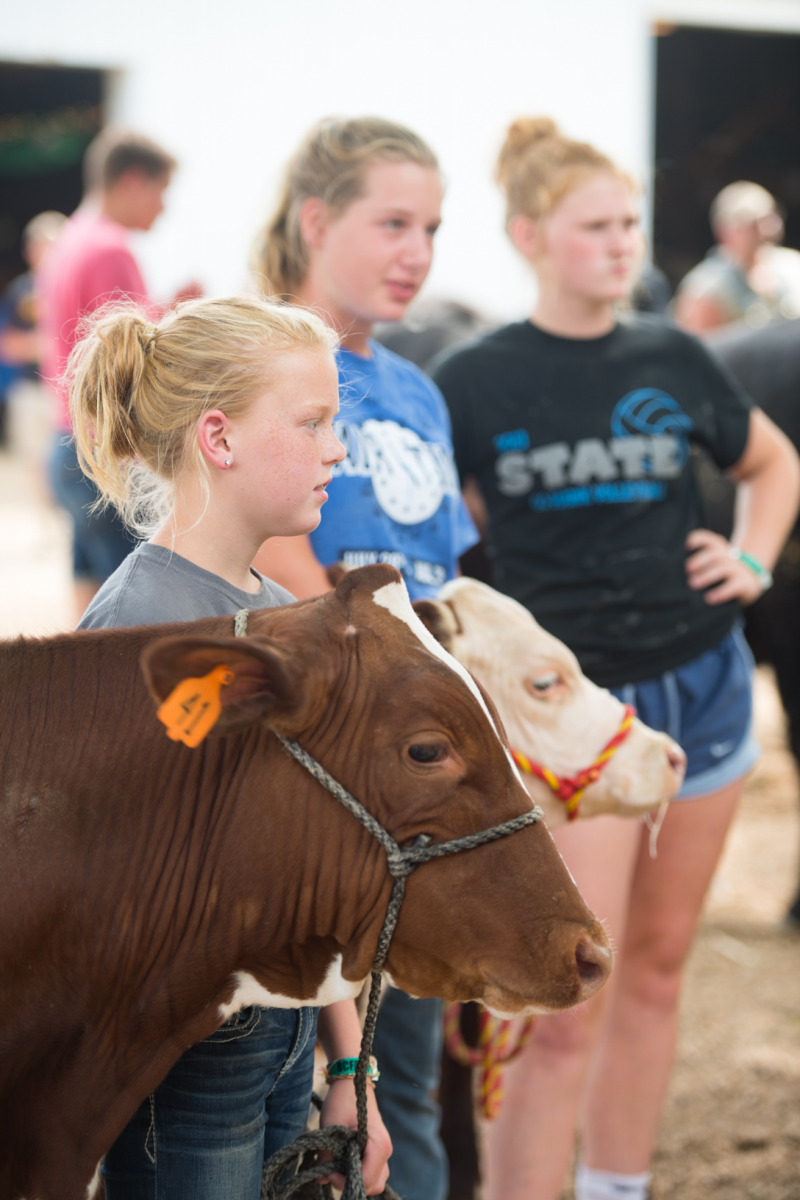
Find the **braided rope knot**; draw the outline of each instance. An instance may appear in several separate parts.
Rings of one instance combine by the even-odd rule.
[[[558,799],[565,803],[569,821],[578,817],[580,802],[585,791],[589,786],[598,780],[603,770],[630,733],[636,716],[636,709],[630,705],[625,705],[622,721],[616,732],[603,748],[591,765],[572,776],[560,776],[530,759],[522,753],[513,749],[510,751],[517,766],[526,773],[537,777],[547,784]]]
[[[261,1194],[262,1200],[290,1200],[294,1196],[306,1200],[332,1200],[329,1185],[319,1185],[318,1180],[336,1169],[345,1175],[346,1184],[341,1200],[367,1200],[360,1163],[367,1141],[366,1081],[368,1065],[380,1001],[382,972],[399,915],[408,876],[419,866],[434,859],[465,851],[507,836],[542,820],[543,811],[536,807],[492,828],[443,843],[433,844],[429,835],[420,834],[411,847],[401,847],[372,815],[310,755],[298,743],[273,732],[285,750],[303,766],[373,834],[386,851],[388,870],[394,881],[373,964],[370,993],[355,1079],[358,1131],[341,1130],[337,1127],[309,1132],[273,1156],[265,1166]],[[320,1150],[333,1154],[338,1166],[318,1160]],[[388,1184],[383,1193],[383,1200],[399,1200]],[[287,1177],[288,1169],[298,1161],[301,1154],[304,1158],[296,1173]]]
[[[262,1180],[261,1197],[265,1200],[278,1195],[281,1200],[315,1200],[320,1196],[325,1200],[333,1200],[333,1190],[330,1183],[320,1184],[320,1180],[334,1172],[345,1175],[346,1184],[341,1200],[366,1200],[366,1193],[360,1168],[361,1158],[357,1131],[340,1126],[329,1126],[322,1130],[312,1130],[300,1135],[293,1143],[274,1153],[265,1165]],[[383,1194],[384,1200],[401,1200],[392,1188],[387,1184]],[[332,1156],[319,1162],[320,1151]]]

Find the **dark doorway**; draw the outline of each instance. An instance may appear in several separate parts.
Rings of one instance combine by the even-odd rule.
[[[786,220],[785,245],[800,249],[800,36],[768,35],[692,27],[666,26],[658,30],[657,49],[654,234],[654,259],[675,286],[687,271],[703,257],[713,240],[708,218],[709,204],[724,185],[743,178],[763,185],[776,197]]]
[[[48,67],[14,63],[0,63],[0,290],[14,277],[26,269],[19,252],[21,232],[28,221],[43,210],[54,210],[69,214],[77,207],[82,195],[81,162],[86,145],[103,124],[104,73],[98,70]]]

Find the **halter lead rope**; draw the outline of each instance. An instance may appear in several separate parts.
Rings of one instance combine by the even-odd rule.
[[[380,1000],[382,972],[399,915],[407,878],[417,867],[435,859],[468,850],[500,839],[541,820],[544,812],[538,807],[484,831],[434,845],[427,834],[419,835],[411,847],[401,847],[372,815],[308,753],[297,742],[284,737],[273,730],[274,735],[288,753],[343,805],[380,843],[386,852],[388,870],[394,881],[386,914],[373,961],[370,992],[355,1080],[358,1131],[337,1126],[306,1132],[293,1143],[273,1154],[263,1169],[261,1200],[287,1200],[334,1170],[346,1176],[341,1200],[367,1200],[360,1162],[367,1143],[367,1072]],[[234,628],[236,637],[246,637],[248,610],[242,609],[236,614]],[[305,1158],[322,1150],[331,1151],[336,1162],[318,1162],[307,1165]],[[300,1170],[288,1178],[282,1178],[302,1154],[304,1160]],[[399,1200],[388,1184],[383,1194],[384,1200]],[[332,1189],[326,1184],[323,1195],[330,1198]]]
[[[544,781],[565,805],[569,822],[578,817],[580,802],[586,789],[599,778],[603,770],[620,746],[629,737],[636,714],[636,709],[630,705],[625,705],[623,718],[617,731],[601,751],[590,766],[580,771],[575,776],[560,776],[531,760],[520,752],[511,749],[511,753],[516,763],[525,773],[533,775]]]

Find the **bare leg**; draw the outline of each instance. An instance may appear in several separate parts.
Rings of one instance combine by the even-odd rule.
[[[673,1060],[682,971],[694,934],[697,919],[742,789],[742,780],[699,800],[679,801],[670,807],[658,841],[658,858],[650,860],[646,836],[642,836],[632,886],[626,933],[616,970],[616,984],[588,1081],[584,1113],[583,1156],[588,1167],[633,1175],[649,1167]]]
[[[589,1057],[613,989],[615,971],[610,982],[589,1003],[565,1013],[539,1018],[531,1043],[505,1074],[505,1100],[499,1116],[486,1126],[483,1194],[486,1200],[554,1200],[559,1194],[570,1158]],[[558,829],[554,837],[589,907],[602,920],[616,945],[622,940],[627,900],[640,840],[641,823],[613,817],[600,817]]]

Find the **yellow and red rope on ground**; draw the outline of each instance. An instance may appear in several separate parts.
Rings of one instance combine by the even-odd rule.
[[[518,1056],[529,1042],[536,1018],[528,1016],[515,1036],[516,1021],[496,1018],[481,1006],[479,1016],[479,1032],[477,1045],[473,1048],[466,1043],[461,1028],[462,1004],[457,1003],[446,1006],[444,1016],[444,1043],[451,1056],[462,1065],[480,1069],[479,1085],[482,1115],[488,1119],[494,1118],[499,1112],[504,1097],[503,1080],[504,1068]]]

